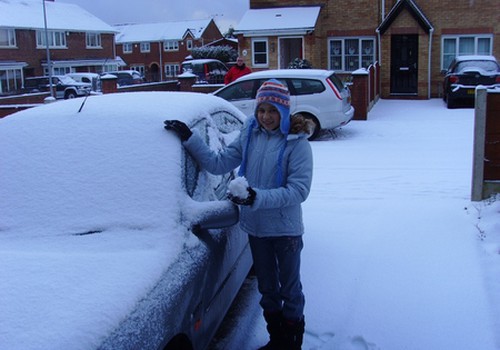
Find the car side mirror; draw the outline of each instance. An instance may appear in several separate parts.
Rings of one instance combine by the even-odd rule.
[[[219,229],[235,225],[239,219],[239,211],[238,207],[228,200],[223,201],[197,202],[192,203],[195,204],[188,209],[189,213],[185,213],[186,218],[191,224],[193,232],[199,232],[200,230]]]

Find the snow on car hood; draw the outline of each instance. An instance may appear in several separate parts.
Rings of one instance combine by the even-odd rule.
[[[112,228],[140,229],[166,226],[181,192],[180,174],[181,170],[180,143],[174,135],[165,131],[162,124],[165,119],[181,119],[189,123],[186,116],[208,113],[207,107],[213,99],[200,94],[193,104],[193,94],[159,93],[123,93],[89,97],[80,113],[78,111],[84,99],[66,101],[31,109],[6,118],[0,124],[0,157],[2,164],[0,179],[1,215],[0,232],[21,230],[26,233],[44,232],[78,234]]]

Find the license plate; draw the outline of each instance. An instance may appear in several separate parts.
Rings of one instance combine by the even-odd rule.
[[[468,95],[474,95],[475,94],[475,90],[473,89],[468,89],[467,92]]]

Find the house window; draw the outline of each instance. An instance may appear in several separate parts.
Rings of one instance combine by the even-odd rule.
[[[66,39],[66,33],[63,31],[48,31],[47,36],[48,34],[49,48],[67,48]],[[46,48],[45,34],[45,30],[37,30],[36,32],[37,48]]]
[[[441,63],[442,61],[441,69],[447,69],[454,58],[461,55],[492,55],[492,44],[493,40],[492,35],[463,35],[461,36],[442,36],[442,51]]]
[[[178,41],[174,40],[170,40],[172,41],[165,41],[164,44],[164,50],[167,51],[178,51],[179,49],[179,45]]]
[[[263,39],[254,39],[252,42],[252,50],[253,54],[252,61],[253,66],[268,66],[268,43],[267,39],[261,40]]]
[[[150,52],[151,48],[150,47],[150,43],[148,42],[141,42],[140,45],[140,52],[146,53],[144,52]]]
[[[329,68],[333,70],[342,71],[353,71],[362,68],[368,68],[375,60],[375,38],[336,38],[334,39],[329,39]]]
[[[15,30],[13,29],[4,29],[0,28],[0,47],[15,47],[16,45],[15,34]]]
[[[89,48],[102,48],[101,43],[101,35],[98,33],[86,33],[86,47]]]
[[[0,94],[15,92],[22,88],[22,69],[8,69],[6,70],[0,70]]]
[[[177,76],[178,73],[180,68],[178,64],[165,64],[165,77],[173,77]]]
[[[122,45],[123,53],[132,53],[133,51],[133,47],[132,43],[125,43]]]
[[[190,50],[193,48],[193,41],[191,40],[187,40],[187,49]]]

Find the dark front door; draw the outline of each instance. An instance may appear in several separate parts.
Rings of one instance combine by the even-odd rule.
[[[302,59],[302,49],[303,51],[302,42],[302,38],[282,38],[279,40],[280,50],[280,64],[279,68],[283,69],[288,67],[289,64],[295,59]]]
[[[391,39],[391,94],[417,94],[418,52],[418,35],[393,35]]]

